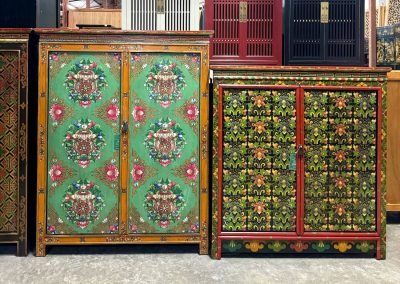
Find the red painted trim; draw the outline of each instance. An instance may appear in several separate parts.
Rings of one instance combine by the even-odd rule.
[[[306,237],[317,237],[321,238],[328,237],[351,237],[355,238],[362,237],[379,237],[379,234],[376,232],[350,232],[352,231],[346,232],[336,232],[328,231],[326,232],[304,232],[303,236]]]
[[[358,237],[357,238],[350,236],[343,236],[323,237],[301,236],[283,236],[285,235],[279,236],[274,236],[274,238],[266,236],[254,236],[250,235],[248,236],[219,236],[218,238],[222,240],[253,240],[274,241],[281,240],[294,241],[298,240],[299,241],[315,241],[338,240],[357,241],[379,241],[379,237],[370,236]]]
[[[299,220],[300,218],[300,223],[299,227],[300,231],[299,235],[303,235],[304,233],[304,224],[305,196],[305,170],[304,165],[305,161],[304,156],[299,157],[300,171],[299,169],[300,175],[300,184],[299,189],[300,197],[299,201],[300,213],[298,216]],[[299,103],[300,107],[299,106],[300,119],[299,124],[300,122],[300,144],[304,146],[305,146],[304,133],[305,126],[304,125],[304,89],[300,87],[299,89],[300,97]]]
[[[302,175],[300,157],[296,153],[296,229],[297,235],[301,235],[302,220],[301,219],[301,180]],[[302,114],[301,109],[301,93],[299,87],[296,90],[296,152],[299,145],[301,145],[301,118]]]
[[[228,84],[220,84],[219,86],[223,88],[224,89],[232,88],[235,89],[262,89],[266,88],[275,90],[278,89],[291,89],[295,90],[299,87],[295,85],[246,85]]]
[[[377,176],[376,175],[377,181],[377,186],[376,199],[377,205],[376,203],[377,213],[376,211],[377,233],[380,234],[381,232],[381,169],[382,151],[381,147],[382,139],[381,134],[382,136],[382,90],[383,89],[379,88],[377,101],[378,101],[377,112],[377,135],[376,139],[377,149],[377,166],[376,170]]]
[[[362,87],[344,86],[302,86],[303,90],[324,90],[328,91],[332,90],[336,91],[337,90],[359,91],[369,91],[373,90],[376,91],[380,91],[381,89],[381,87]]]
[[[218,152],[218,221],[217,230],[218,234],[221,234],[222,228],[222,220],[223,218],[222,213],[222,209],[223,193],[222,195],[223,187],[223,87],[221,84],[219,87],[219,99],[218,112],[219,110],[218,119],[218,126],[219,134],[218,141],[219,139]]]
[[[273,231],[266,232],[262,231],[258,232],[252,231],[253,232],[247,231],[242,232],[238,231],[234,231],[236,232],[221,232],[220,235],[221,236],[261,236],[265,238],[266,237],[281,236],[298,236],[296,232],[295,231],[291,232],[271,232]]]
[[[272,54],[274,59],[278,61],[277,65],[282,65],[282,56],[283,51],[282,46],[282,35],[283,37],[282,30],[282,1],[278,1],[274,0],[274,5],[272,21],[273,20],[273,39],[272,50],[273,48]]]

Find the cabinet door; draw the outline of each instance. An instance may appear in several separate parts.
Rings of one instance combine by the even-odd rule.
[[[121,77],[121,57],[119,53],[61,52],[50,52],[48,66],[48,135],[47,212],[47,234],[108,234],[118,232],[119,184],[119,141]]]
[[[377,208],[379,161],[378,157],[379,139],[378,131],[379,127],[378,104],[380,94],[378,90],[365,88],[343,89],[327,88],[305,89],[304,108],[305,146],[306,150],[304,160],[305,175],[304,194],[304,229],[308,232],[314,231],[319,232],[325,231],[342,232],[372,232],[377,230]]]
[[[200,81],[201,67],[199,54],[183,53],[131,53],[130,83],[130,124],[129,199],[129,232],[133,234],[154,233],[199,233],[199,193],[200,151],[199,147],[200,139]]]
[[[19,118],[19,81],[20,59],[19,50],[11,50],[15,48],[5,47],[9,50],[1,50],[0,53],[0,235],[4,233],[18,233],[18,208],[19,192],[18,185],[18,169],[19,159],[18,154],[19,148],[18,144],[19,136],[18,122]]]
[[[296,144],[298,139],[296,110],[298,101],[295,88],[235,86],[236,87],[220,87],[220,123],[221,127],[219,153],[221,161],[219,174],[221,181],[219,191],[221,222],[221,232],[286,232],[296,231],[297,172],[298,168],[296,164]]]

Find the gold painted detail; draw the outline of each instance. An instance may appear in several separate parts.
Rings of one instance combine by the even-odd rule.
[[[26,142],[27,138],[26,134],[27,131],[26,124],[24,123],[21,124],[20,133],[20,155],[21,161],[25,161],[26,160],[27,152],[27,144]]]
[[[44,160],[45,150],[45,133],[44,126],[41,124],[40,123],[39,130],[39,150],[40,160]]]
[[[352,247],[351,243],[345,242],[338,242],[338,243],[334,245],[334,248],[338,250],[340,251],[338,252],[344,253],[348,250],[352,248]]]
[[[255,253],[264,248],[264,244],[263,242],[255,241],[250,241],[250,242],[245,244],[246,249],[249,249],[251,252]]]
[[[123,243],[127,243],[141,241],[141,239],[140,237],[124,235],[120,235],[122,236],[115,236],[107,237],[106,240],[108,242]]]
[[[203,160],[207,158],[208,148],[207,142],[208,140],[208,125],[204,125],[201,132],[201,146],[202,158]]]
[[[21,196],[19,202],[20,211],[19,214],[19,240],[21,241],[25,241],[26,239],[26,200],[25,196]]]
[[[203,221],[201,225],[200,238],[200,254],[207,254],[208,252],[208,225],[207,221]]]

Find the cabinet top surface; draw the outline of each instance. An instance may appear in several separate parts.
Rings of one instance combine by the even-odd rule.
[[[122,36],[143,36],[147,35],[152,36],[170,36],[193,37],[210,37],[213,35],[213,31],[159,31],[127,30],[105,29],[34,29],[35,32],[41,35],[49,35],[53,34],[60,35],[99,35]]]
[[[366,73],[370,72],[387,73],[391,71],[391,68],[385,67],[376,67],[372,68],[368,67],[348,67],[326,66],[235,66],[215,65],[211,65],[209,68],[219,73],[223,73],[225,71],[248,71],[259,72],[266,71],[291,72],[295,71],[310,72],[351,72]]]

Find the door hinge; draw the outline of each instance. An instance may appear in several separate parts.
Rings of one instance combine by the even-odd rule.
[[[325,24],[329,22],[329,3],[330,2],[325,1],[321,2],[321,11],[320,22]]]

